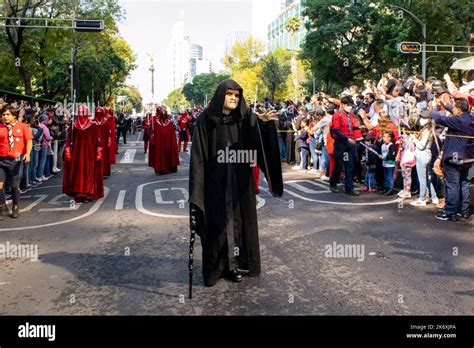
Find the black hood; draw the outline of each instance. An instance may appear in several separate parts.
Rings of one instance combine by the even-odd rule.
[[[243,95],[243,89],[236,81],[228,79],[221,82],[217,88],[215,93],[211,100],[209,106],[202,113],[208,117],[208,119],[216,125],[222,123],[223,108],[225,99],[226,93],[228,89],[238,90],[241,96],[237,108],[233,110],[229,116],[232,116],[236,122],[242,121],[249,110]]]

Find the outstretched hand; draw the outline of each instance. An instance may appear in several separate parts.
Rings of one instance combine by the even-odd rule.
[[[277,121],[279,120],[278,116],[278,112],[275,110],[266,109],[263,113],[256,112],[257,117],[264,122],[273,121]]]

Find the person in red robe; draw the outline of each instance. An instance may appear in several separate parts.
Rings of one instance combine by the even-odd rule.
[[[142,127],[143,131],[144,151],[145,155],[148,151],[149,146],[149,142],[150,134],[149,127],[151,123],[151,119],[152,117],[151,113],[147,113],[143,121]]]
[[[97,107],[95,113],[95,117],[94,122],[99,129],[99,135],[102,141],[103,154],[103,158],[102,162],[103,166],[103,174],[105,178],[111,175],[111,170],[110,153],[112,144],[111,137],[111,133],[108,121],[107,112],[105,108],[101,107]]]
[[[260,194],[259,184],[260,176],[260,168],[256,165],[257,166],[253,167],[253,174],[255,186],[255,190],[256,194]]]
[[[116,130],[115,117],[114,112],[112,107],[111,107],[107,109],[108,115],[107,123],[108,125],[111,138],[111,144],[109,153],[110,159],[110,163],[115,165],[116,161],[116,156],[118,152],[118,146],[116,140]]]
[[[74,198],[75,202],[81,202],[86,203],[92,200],[98,200],[104,196],[103,166],[102,164],[103,156],[99,128],[89,117],[89,111],[86,106],[82,105],[78,109],[78,113],[73,125],[69,128],[64,153],[65,161],[62,192],[67,195]]]
[[[179,165],[179,154],[176,145],[176,135],[174,126],[169,118],[166,110],[161,110],[160,117],[156,119],[156,122],[154,126],[154,132],[155,148],[153,166],[156,174],[162,175],[176,172]]]
[[[150,167],[154,167],[155,155],[155,131],[156,121],[160,116],[162,112],[161,106],[156,109],[156,115],[152,116],[151,119],[150,123],[148,127],[149,141],[149,147],[148,166]]]
[[[183,111],[178,121],[178,129],[179,137],[177,145],[178,145],[178,152],[180,152],[181,150],[181,144],[184,140],[184,144],[183,151],[187,153],[187,148],[190,137],[189,121],[190,119],[186,112],[184,111]]]

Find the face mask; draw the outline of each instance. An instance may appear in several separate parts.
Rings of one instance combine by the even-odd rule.
[[[349,107],[345,107],[344,110],[349,113],[351,112],[353,108],[351,107],[353,106],[347,106]]]

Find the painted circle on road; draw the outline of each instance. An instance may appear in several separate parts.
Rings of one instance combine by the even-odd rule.
[[[98,211],[102,204],[105,200],[110,192],[109,188],[105,187],[104,190],[104,197],[99,200],[92,205],[90,209],[85,213],[79,216],[69,219],[46,224],[31,226],[8,228],[0,229],[0,232],[11,231],[17,231],[37,229],[42,228],[55,226],[69,223],[77,221],[92,215],[93,214]],[[44,189],[49,188],[60,187],[63,185],[58,185],[54,186],[48,186],[39,188],[31,189],[31,191],[36,190]]]

